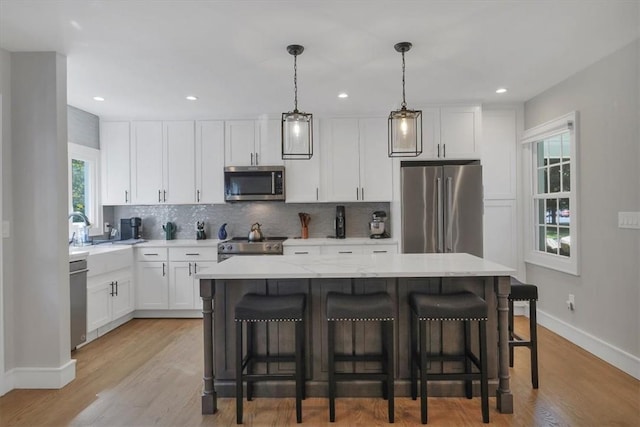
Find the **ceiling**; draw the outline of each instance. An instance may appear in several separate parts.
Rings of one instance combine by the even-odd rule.
[[[317,114],[359,114],[384,113],[398,107],[402,99],[401,55],[392,48],[396,42],[411,41],[414,47],[406,54],[406,95],[408,108],[432,104],[462,102],[501,103],[523,102],[639,37],[640,2],[636,0],[440,1],[410,0],[295,0],[171,1],[130,0],[126,1],[0,0],[0,47],[11,52],[34,51],[57,51],[67,57],[69,104],[105,118],[148,119],[274,117],[293,108],[293,57],[286,52],[287,44],[304,44],[304,53],[298,57],[298,109]],[[495,91],[498,87],[508,87],[508,92],[499,96]],[[336,97],[342,90],[350,95],[345,100]],[[187,94],[198,96],[198,101],[186,101]],[[102,103],[93,100],[94,95],[106,98]]]

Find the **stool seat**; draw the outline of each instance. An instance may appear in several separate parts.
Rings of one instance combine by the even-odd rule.
[[[334,292],[328,292],[327,297],[326,310],[327,320],[332,321],[386,321],[394,319],[393,306],[392,301],[388,293],[381,292],[377,293],[361,295],[345,294]]]
[[[235,308],[235,321],[242,321],[253,322],[260,321],[301,321],[304,315],[305,299],[305,295],[301,294],[283,295],[272,296],[250,293],[243,296],[237,304]]]
[[[419,320],[486,320],[488,311],[486,301],[473,293],[467,292],[460,292],[449,294],[431,294],[413,293],[410,297],[410,304],[412,309],[417,316]]]
[[[508,298],[515,301],[519,301],[538,300],[538,291],[536,285],[529,284],[525,284],[516,279],[512,277],[511,280],[510,294]]]

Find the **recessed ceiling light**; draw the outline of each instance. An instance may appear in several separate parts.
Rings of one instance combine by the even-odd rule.
[[[496,90],[497,95],[498,94],[502,94],[507,92],[507,89],[505,88],[500,88]]]
[[[338,97],[341,98],[348,98],[349,95],[345,92],[342,92],[338,94]]]
[[[198,99],[198,97],[190,95],[185,97],[187,98],[185,99],[192,101],[194,101]]]
[[[106,99],[100,96],[95,96],[92,98],[96,101],[103,101]]]

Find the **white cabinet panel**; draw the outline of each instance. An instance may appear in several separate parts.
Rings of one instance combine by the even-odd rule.
[[[101,170],[102,178],[102,201],[103,205],[121,205],[131,203],[130,172],[130,127],[129,122],[100,122],[100,131]]]
[[[195,203],[195,130],[193,121],[178,121],[176,122],[164,122],[163,176],[164,177],[163,194],[163,202],[175,204]]]
[[[479,158],[480,154],[479,145],[481,124],[480,107],[462,107],[453,106],[440,108],[440,135],[441,139],[440,150],[440,157],[453,159],[460,158]]]
[[[132,203],[137,204],[156,204],[163,201],[163,142],[163,135],[162,122],[156,121],[150,121],[148,122],[133,122],[133,128],[131,166],[132,178]]]
[[[422,154],[414,158],[407,158],[404,160],[430,160],[438,157],[438,146],[440,143],[440,109],[436,107],[427,107],[425,108],[417,108],[422,110],[422,125],[423,149]]]
[[[483,134],[482,153],[483,175],[485,198],[490,199],[516,199],[516,151],[517,147],[516,110],[484,110],[483,115]]]
[[[104,281],[100,280],[95,284],[88,282],[87,293],[87,331],[93,331],[108,323],[111,319],[111,280]]]
[[[195,159],[196,181],[196,203],[224,203],[224,122],[220,121],[203,121],[196,123],[196,152]]]
[[[185,261],[171,261],[170,266],[169,306],[169,309],[193,309],[195,297],[194,295],[193,276],[193,263]]]
[[[92,277],[88,278],[87,287],[87,331],[91,332],[103,326],[112,321],[132,312],[134,308],[134,301],[131,278],[132,273],[130,267],[122,270],[112,271]]]
[[[167,262],[163,261],[157,261],[155,262],[137,262],[137,269],[136,298],[136,309],[168,309],[169,278],[167,268]]]
[[[283,165],[281,145],[281,121],[276,119],[262,119],[258,121],[259,133],[259,148],[256,148],[256,153],[255,164],[268,166],[279,165]]]
[[[285,181],[286,202],[291,203],[299,203],[325,201],[321,185],[321,165],[322,151],[321,142],[319,136],[319,128],[317,125],[314,129],[314,152],[312,158],[307,160],[288,160],[284,161],[285,169]]]
[[[359,153],[359,127],[357,119],[341,118],[321,120],[321,131],[320,135],[324,149],[323,153],[324,165],[324,177],[326,184],[326,200],[340,202],[357,201],[360,197]]]
[[[251,120],[236,120],[225,122],[225,166],[250,166],[254,165],[256,136],[255,121]]]
[[[359,165],[360,169],[360,201],[390,201],[392,198],[392,170],[393,160],[388,157],[388,153],[387,120],[383,117],[378,118],[368,118],[359,120],[359,155],[360,161]]]
[[[483,250],[484,258],[515,269],[517,268],[518,250],[516,219],[516,204],[515,200],[485,200],[484,217],[484,248]]]
[[[117,278],[115,285],[115,294],[112,298],[112,311],[113,319],[116,319],[133,311],[135,306],[133,287],[130,272],[129,275]]]

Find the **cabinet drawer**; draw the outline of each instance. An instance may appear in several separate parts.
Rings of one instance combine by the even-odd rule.
[[[172,261],[217,261],[217,247],[181,247],[179,248],[169,248],[169,259]]]
[[[323,254],[329,254],[333,255],[338,254],[363,254],[363,245],[328,245],[322,247],[321,252]]]
[[[87,277],[94,277],[112,271],[131,267],[133,262],[131,250],[120,250],[118,251],[90,254],[87,259],[87,264],[88,272]]]
[[[373,254],[382,253],[397,254],[397,244],[378,244],[376,245],[366,245],[363,251],[364,254]]]
[[[287,247],[286,245],[283,249],[284,255],[318,255],[321,253],[320,246],[293,246]]]
[[[151,248],[136,248],[137,254],[137,261],[166,261],[168,258],[168,252],[166,248],[155,248],[149,247]]]

